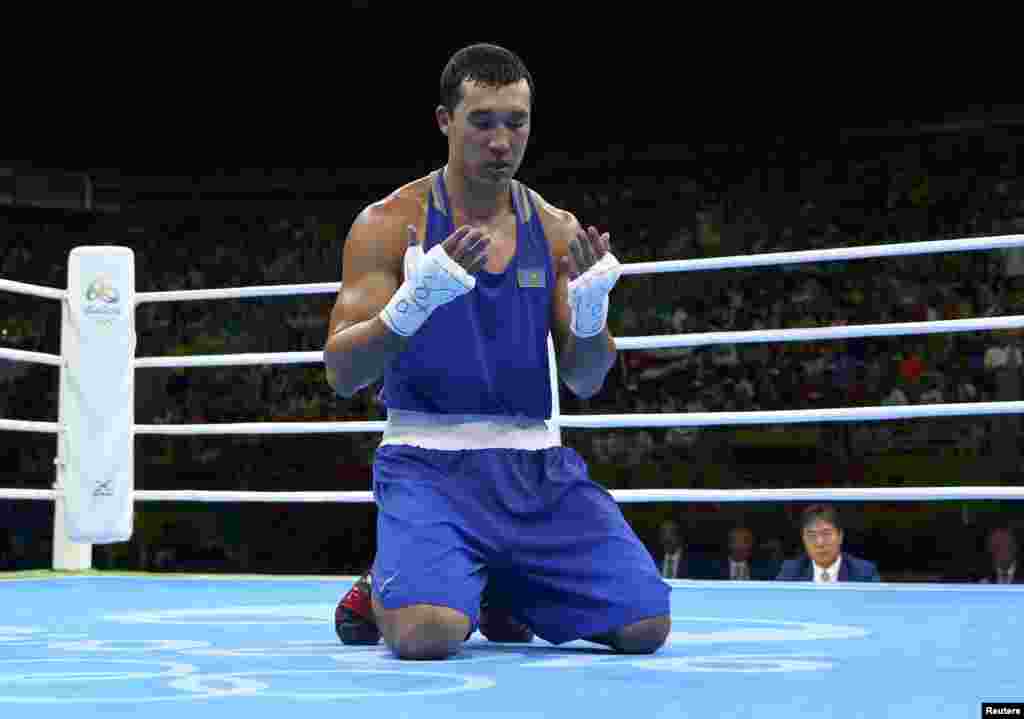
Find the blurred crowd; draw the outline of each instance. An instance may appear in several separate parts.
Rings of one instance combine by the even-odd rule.
[[[1014,131],[989,128],[986,132],[925,135],[893,141],[852,142],[811,150],[790,144],[704,147],[685,162],[575,177],[548,166],[524,179],[553,204],[573,211],[583,223],[610,231],[613,250],[623,263],[698,258],[1020,233],[1024,228],[1024,180],[1019,179],[1020,143]],[[584,402],[561,390],[563,412],[717,412],[1020,399],[1021,337],[1010,331],[936,334],[827,342],[719,344],[622,353],[600,394]],[[760,330],[1021,314],[1024,307],[1024,252],[1007,250],[933,255],[623,278],[613,292],[610,325],[615,336]],[[343,239],[357,212],[381,193],[355,185],[327,211],[311,212],[300,204],[269,208],[255,203],[244,217],[222,213],[212,200],[201,215],[147,217],[144,206],[131,216],[71,220],[19,211],[0,211],[0,278],[64,287],[68,250],[82,244],[123,244],[135,250],[138,292],[339,281]],[[317,365],[258,365],[245,367],[140,371],[137,376],[137,422],[182,423],[384,418],[374,387],[348,399],[334,397]],[[367,488],[375,436],[343,433],[319,441],[282,438],[273,450],[258,438],[142,438],[136,461],[167,488],[196,485],[190,478],[226,488]],[[137,314],[138,356],[321,350],[335,293],[294,297],[142,304]],[[876,453],[939,447],[983,454],[1008,435],[1013,446],[1019,434],[1014,420],[975,418],[949,421],[865,423],[821,426],[817,448],[838,462]],[[596,466],[727,462],[730,428],[675,428],[660,430],[566,432],[565,441]],[[55,368],[0,360],[0,417],[56,420],[57,388]],[[56,303],[0,294],[0,347],[58,353],[60,313]],[[0,463],[11,471],[6,486],[45,486],[52,473],[52,439],[0,436]],[[766,426],[761,433],[783,435],[789,428]]]

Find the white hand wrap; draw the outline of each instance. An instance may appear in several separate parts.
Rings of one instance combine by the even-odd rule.
[[[411,246],[406,250],[404,261],[405,280],[379,315],[381,320],[395,333],[404,336],[410,336],[417,331],[436,308],[451,301],[475,288],[475,278],[450,258],[439,243],[424,255],[420,245]]]
[[[611,252],[607,252],[599,261],[580,276],[568,284],[568,299],[571,310],[571,330],[576,337],[587,338],[599,334],[605,329],[609,305],[608,295],[621,274],[621,265]]]

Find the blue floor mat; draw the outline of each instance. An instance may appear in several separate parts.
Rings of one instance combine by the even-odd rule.
[[[1005,586],[927,585],[833,585],[672,581],[673,630],[668,644],[655,655],[628,657],[583,641],[555,647],[538,640],[527,646],[493,644],[477,634],[451,659],[433,662],[398,661],[383,647],[343,647],[334,635],[333,614],[337,600],[351,584],[351,578],[243,578],[96,575],[0,580],[0,716],[39,719],[140,714],[144,717],[281,719],[282,712],[300,710],[302,719],[340,718],[346,710],[373,717],[560,717],[648,719],[667,717],[795,719],[805,717],[980,717],[982,701],[1024,701],[1024,588]]]

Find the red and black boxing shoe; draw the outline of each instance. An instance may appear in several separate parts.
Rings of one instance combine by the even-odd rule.
[[[374,619],[371,596],[371,576],[369,570],[358,579],[338,603],[335,614],[335,629],[343,645],[372,646],[379,643],[381,635]],[[515,619],[511,613],[498,606],[491,599],[488,586],[482,595],[478,630],[490,641],[505,643],[531,643],[535,635],[529,627]],[[474,632],[471,628],[466,639]]]
[[[378,644],[381,638],[381,634],[375,622],[372,609],[370,572],[366,571],[354,584],[338,603],[335,614],[335,629],[343,644],[370,646]]]
[[[526,625],[514,618],[512,614],[493,601],[488,585],[484,590],[481,600],[479,623],[479,630],[489,641],[505,643],[531,643],[534,637],[533,631]]]

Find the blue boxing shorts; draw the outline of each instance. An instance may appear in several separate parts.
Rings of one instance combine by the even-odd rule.
[[[377,449],[373,470],[373,488],[378,510],[378,547],[373,569],[373,587],[378,601],[388,610],[420,603],[448,607],[467,615],[473,627],[477,626],[481,594],[486,583],[499,605],[545,640],[555,644],[603,635],[641,620],[669,614],[669,585],[662,579],[649,552],[632,530],[610,492],[588,478],[585,463],[575,451],[557,445],[538,449],[436,449],[402,443],[400,432],[389,440],[385,432],[385,442]],[[452,444],[448,433],[445,446]]]

